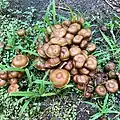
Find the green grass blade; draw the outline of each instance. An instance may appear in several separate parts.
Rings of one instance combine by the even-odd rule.
[[[55,6],[56,8],[55,4],[55,0],[53,0],[52,7],[52,12],[54,25],[56,24],[56,9]]]
[[[5,68],[4,71],[16,71],[22,72],[26,71],[22,68],[18,68],[8,67],[10,68]]]
[[[95,114],[90,117],[90,120],[96,120],[102,116],[103,114],[98,112],[98,113]]]
[[[107,106],[108,102],[109,94],[107,93],[104,100],[104,105],[103,103],[102,109],[105,110]]]
[[[41,97],[45,97],[57,95],[57,93],[45,93],[41,95]]]
[[[22,50],[22,52],[29,53],[31,55],[39,56],[37,53],[29,50]]]

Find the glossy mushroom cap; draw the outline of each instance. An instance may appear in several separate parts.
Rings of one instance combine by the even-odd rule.
[[[17,92],[19,89],[18,90],[19,86],[18,84],[11,84],[8,89],[8,93],[11,94],[9,93]]]
[[[9,80],[9,83],[12,84],[17,84],[18,80],[15,78],[13,78]]]
[[[83,36],[83,38],[89,38],[90,37],[92,33],[91,33],[90,29],[82,29],[78,32],[78,36],[79,35]]]
[[[72,60],[69,60],[65,66],[64,65],[64,69],[68,70],[68,71],[72,70],[73,66],[73,64]]]
[[[88,52],[92,52],[96,49],[96,45],[92,43],[89,43],[86,48],[86,49]]]
[[[44,72],[45,68],[44,60],[39,57],[38,57],[34,60],[35,64],[34,67],[39,70],[43,70]]]
[[[68,71],[64,69],[58,69],[54,70],[51,74],[50,72],[50,80],[56,88],[62,88],[69,83],[70,79],[70,75]]]
[[[105,85],[107,90],[111,93],[114,93],[118,91],[118,84],[116,80],[114,79],[110,79],[112,80],[108,80]]]
[[[60,59],[63,61],[68,60],[70,56],[70,55],[69,51],[67,47],[62,47],[61,50],[60,55]]]
[[[83,49],[85,49],[87,47],[88,43],[88,41],[86,40],[82,40],[81,45],[80,43],[80,48]]]
[[[68,32],[72,34],[76,34],[78,31],[78,26],[71,24],[68,29]]]
[[[62,27],[64,28],[65,27],[69,27],[71,23],[71,21],[67,20],[66,20],[62,22]]]
[[[79,69],[80,74],[88,75],[90,71],[87,69],[83,67],[84,68]]]
[[[19,55],[15,56],[15,57],[12,61],[12,62],[11,66],[14,67],[19,68],[23,68],[27,66],[29,62],[29,60],[27,56],[23,55]]]
[[[11,72],[9,72],[8,75],[9,78],[17,78],[19,74],[19,72],[13,71]]]
[[[84,97],[87,98],[87,99],[92,97],[92,94],[88,92],[84,92]]]
[[[60,46],[64,46],[67,45],[67,42],[65,38],[61,38],[55,37],[57,38],[52,38],[50,41],[51,44],[55,44]]]
[[[85,20],[81,17],[78,18],[78,23],[82,25],[83,25]]]
[[[59,56],[60,54],[60,46],[58,45],[50,45],[46,51],[45,51],[47,56],[51,58],[54,58]]]
[[[86,60],[87,59],[83,56],[85,55],[79,54],[75,56],[74,55],[73,62],[74,66],[77,68],[82,68]]]
[[[97,61],[95,57],[93,56],[89,56],[84,66],[90,70],[92,70],[92,71],[96,69],[97,67]]]
[[[115,69],[115,64],[112,62],[108,62],[105,67],[106,72],[107,71],[111,71]]]
[[[0,71],[0,78],[4,80],[7,80],[8,78],[8,73],[3,71]]]
[[[105,96],[107,92],[105,87],[102,85],[98,85],[95,90],[97,94],[101,96]]]
[[[77,46],[72,46],[70,49],[70,54],[72,57],[77,55],[78,54],[82,53],[81,52],[81,49]]]
[[[19,29],[17,32],[18,36],[22,37],[23,36],[25,35],[25,30],[23,29]]]
[[[77,70],[74,66],[71,71],[70,70],[71,75],[75,75],[78,74],[78,68]]]
[[[80,44],[83,38],[83,36],[77,35],[76,35],[73,40],[73,43],[76,44]]]
[[[71,45],[73,40],[74,36],[73,34],[67,33],[65,37],[66,40],[69,45]]]
[[[116,72],[114,71],[109,71],[108,75],[110,79],[114,79],[117,78]]]
[[[39,47],[38,45],[37,52],[39,55],[40,56],[44,58],[48,58],[47,57],[45,53],[42,45],[40,45]]]
[[[3,87],[6,83],[6,81],[0,78],[0,87]]]
[[[54,67],[61,63],[60,58],[58,57],[54,58],[50,58],[45,61],[45,67]],[[48,65],[50,66],[47,66]]]

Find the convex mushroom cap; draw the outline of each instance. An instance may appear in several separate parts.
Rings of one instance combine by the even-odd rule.
[[[6,83],[6,81],[0,78],[0,87],[3,87]]]
[[[9,93],[17,92],[19,89],[18,90],[19,86],[18,84],[11,84],[8,89],[8,93],[11,94]]]
[[[15,56],[15,57],[12,61],[12,62],[11,66],[14,67],[19,68],[23,68],[27,66],[29,62],[29,60],[27,56],[23,55],[19,55]]]
[[[64,69],[55,69],[54,71],[50,73],[50,80],[56,88],[62,88],[69,83],[70,79],[70,75],[68,71]]]
[[[72,57],[77,55],[78,54],[82,53],[81,52],[81,48],[80,50],[79,46],[72,46],[70,49],[70,54]]]
[[[92,43],[89,43],[86,48],[86,49],[88,52],[92,52],[96,49],[96,45]]]
[[[108,80],[105,85],[107,90],[112,93],[114,93],[118,91],[118,84],[116,80],[114,79],[110,79],[112,80]]]
[[[101,96],[105,96],[107,92],[106,88],[102,85],[98,85],[95,90],[97,94]]]
[[[115,64],[112,62],[108,62],[105,67],[106,72],[107,71],[111,71],[115,69]]]
[[[0,71],[0,78],[4,80],[7,80],[8,78],[8,73],[3,71]]]
[[[25,35],[25,30],[23,29],[19,29],[17,32],[18,36],[22,37],[23,36]]]

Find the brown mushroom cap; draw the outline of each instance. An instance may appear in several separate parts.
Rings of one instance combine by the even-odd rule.
[[[114,93],[118,91],[118,84],[116,80],[114,79],[110,79],[112,80],[108,80],[105,85],[107,90],[112,93]]]
[[[11,94],[9,93],[17,92],[19,89],[18,90],[19,86],[18,84],[11,84],[8,89],[8,93]]]
[[[52,38],[50,41],[51,44],[55,44],[58,45],[63,46],[67,45],[67,42],[65,38],[60,38],[56,37],[58,38]]]
[[[4,44],[1,40],[0,42],[0,48],[3,48],[4,46]]]
[[[69,51],[70,51],[70,54],[73,58],[73,56],[77,56],[76,55],[81,53],[81,49],[77,46],[72,46]]]
[[[85,55],[79,54],[75,56],[74,55],[73,62],[74,66],[77,68],[82,68],[86,60],[87,59],[83,56]]]
[[[81,50],[81,54],[85,56],[86,59],[88,59],[88,52],[85,50]]]
[[[111,71],[115,69],[115,64],[112,62],[108,62],[105,67],[106,72],[107,71]]]
[[[45,70],[45,67],[44,60],[39,57],[38,57],[34,60],[35,64],[34,67],[39,70]]]
[[[68,32],[72,34],[76,34],[78,31],[78,26],[71,24],[68,29]]]
[[[64,65],[64,69],[65,69],[69,71],[73,68],[73,64],[72,60],[69,60],[65,66]]]
[[[86,46],[86,50],[89,52],[93,52],[96,48],[96,45],[92,43],[88,43],[87,48]]]
[[[78,31],[81,29],[81,25],[77,23],[72,23],[74,24],[70,24],[76,26]]]
[[[57,37],[61,38],[65,36],[67,32],[66,29],[62,28],[58,29],[55,29],[53,32],[53,37]]]
[[[84,97],[87,98],[87,99],[92,97],[92,94],[88,92],[84,92]]]
[[[67,47],[62,47],[61,50],[60,55],[60,59],[63,61],[68,60],[70,56],[70,55],[69,51]]]
[[[14,67],[19,68],[23,68],[27,66],[29,61],[28,57],[24,55],[19,55],[15,56],[15,57],[12,61],[12,62],[11,66]]]
[[[84,24],[84,19],[81,17],[78,18],[78,23],[82,25]]]
[[[22,37],[23,36],[25,35],[25,30],[23,29],[19,29],[17,32],[18,36]]]
[[[68,71],[64,69],[58,69],[54,70],[51,74],[50,72],[50,80],[56,88],[62,88],[69,83],[70,79],[70,75]]]
[[[3,71],[0,71],[0,78],[4,80],[7,80],[8,78],[8,73]]]
[[[15,78],[13,78],[9,80],[9,83],[12,84],[17,84],[18,80]]]
[[[58,45],[50,45],[46,51],[45,52],[48,57],[53,58],[58,57],[60,54],[60,46]]]
[[[62,22],[62,27],[69,27],[71,23],[71,21],[67,20],[66,20]]]
[[[101,96],[105,96],[107,92],[105,87],[102,85],[98,85],[95,90],[97,94]]]
[[[6,83],[6,81],[0,78],[0,87],[3,87]]]
[[[85,38],[89,38],[90,37],[92,33],[91,33],[90,29],[82,29],[77,33],[80,35],[84,37]]]
[[[38,55],[44,58],[48,58],[47,57],[44,51],[43,46],[39,45],[37,49],[37,53],[40,54]]]
[[[57,29],[59,29],[63,27],[59,24],[56,24],[54,27]]]
[[[92,57],[89,56],[84,66],[90,70],[92,70],[92,71],[96,69],[97,67],[97,60],[95,59],[91,56]]]
[[[113,71],[109,71],[108,75],[110,79],[114,79],[117,78],[116,72],[112,70]]]
[[[58,57],[54,58],[50,58],[45,61],[45,67],[49,67],[47,68],[56,66],[61,63],[60,58]],[[48,65],[50,66],[47,66]]]
[[[73,34],[67,33],[65,37],[66,40],[69,45],[72,44],[72,43],[74,36]]]
[[[73,40],[73,43],[76,44],[80,44],[81,40],[82,42],[83,36],[77,35],[76,35]]]
[[[84,90],[85,89],[85,85],[83,85],[77,84],[77,88],[80,90]]]
[[[75,74],[74,79],[76,78],[76,82],[81,85],[86,84],[88,83],[89,77],[86,75],[76,75]]]
[[[71,72],[70,70],[71,75],[75,75],[78,74],[78,70],[76,68],[72,68]]]
[[[8,75],[9,78],[17,78],[19,73],[20,72],[13,71],[11,72],[9,72]]]
[[[82,69],[79,69],[80,74],[88,75],[90,71],[89,70],[85,68],[80,68]]]
[[[81,44],[80,42],[80,47],[81,49],[85,49],[87,46],[88,45],[88,41],[86,40],[82,40]]]

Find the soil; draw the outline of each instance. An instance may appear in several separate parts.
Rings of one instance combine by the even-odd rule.
[[[66,10],[63,3],[65,3],[69,5],[72,9],[76,11],[80,11],[83,15],[87,16],[96,15],[101,17],[102,18],[106,17],[110,17],[110,13],[115,12],[117,12],[111,7],[103,0],[56,0],[57,9],[58,13],[59,13],[66,16],[67,14],[68,16],[68,11],[66,11]],[[26,11],[28,7],[35,7],[33,8],[37,9],[38,15],[37,13],[36,20],[42,19],[40,18],[43,16],[44,12],[49,4],[49,1],[47,0],[9,0],[10,2],[10,8],[12,8],[14,10],[19,10]],[[77,110],[77,120],[89,120],[89,117],[92,111],[92,109],[87,105],[80,102],[78,102],[76,110]],[[44,100],[44,104],[48,104],[48,106],[45,105],[45,108],[47,108],[50,104],[50,101],[58,101],[58,98],[56,97],[52,97],[54,98],[48,99],[45,101]],[[69,98],[69,102],[68,103],[74,104],[76,100],[77,102],[78,100],[78,98],[74,96],[74,100],[72,100],[73,96]],[[41,117],[45,116],[46,120],[50,120],[51,117],[54,117],[49,114],[49,113],[44,112],[46,113]],[[65,103],[62,103],[63,108],[65,105]],[[63,101],[63,99],[60,100]],[[47,101],[49,101],[49,102],[45,102]],[[57,120],[57,118],[54,119]],[[47,117],[46,115],[47,113]]]

